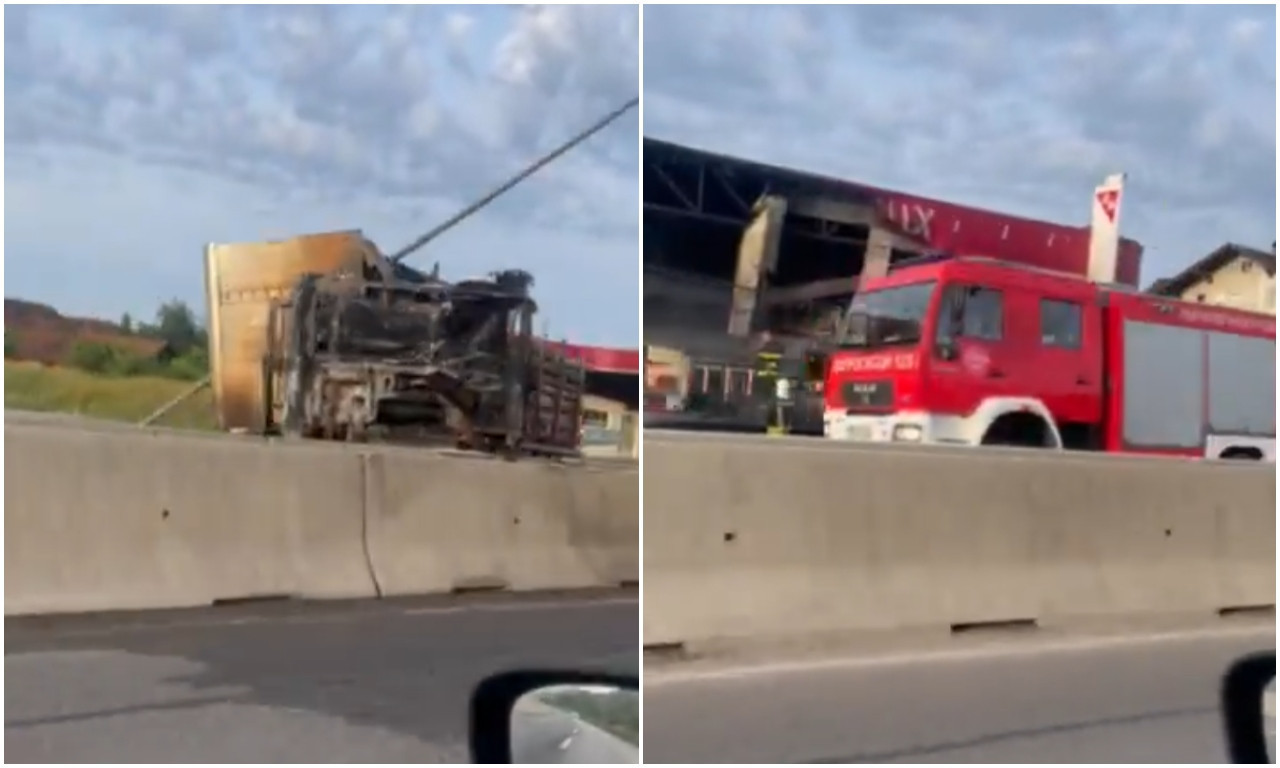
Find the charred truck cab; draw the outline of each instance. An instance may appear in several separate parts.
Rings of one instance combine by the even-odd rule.
[[[519,269],[499,272],[486,279],[447,283],[436,272],[425,274],[385,258],[366,240],[343,267],[322,275],[303,275],[287,298],[272,303],[268,321],[268,353],[264,361],[266,416],[262,431],[290,436],[357,441],[372,439],[418,442],[444,441],[465,449],[559,455],[575,453],[586,373],[581,365],[537,344],[531,326],[536,307],[529,293],[532,277]]]
[[[844,318],[837,349],[828,360],[823,434],[832,439],[870,442],[999,445],[1275,461],[1275,317],[1154,296],[1088,278],[984,258],[933,258],[902,265],[883,277],[866,280]],[[1118,196],[1110,201],[1111,222],[1118,211]]]

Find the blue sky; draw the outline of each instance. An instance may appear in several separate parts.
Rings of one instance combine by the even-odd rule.
[[[1180,269],[1227,240],[1268,248],[1275,238],[1276,182],[1276,11],[1274,6],[1115,7],[1021,6],[682,7],[647,6],[644,21],[644,130],[647,135],[759,160],[1068,224],[1087,224],[1091,192],[1107,173],[1129,172],[1122,231],[1145,245],[1143,283]]]
[[[125,312],[148,318],[162,300],[177,296],[203,311],[201,249],[205,243],[281,238],[308,232],[359,227],[389,253],[638,92],[638,11],[630,7],[298,6],[220,8],[208,6],[12,7],[5,8],[5,295],[50,303],[66,313],[116,318]],[[552,335],[588,343],[635,346],[638,331],[638,115],[633,112],[410,260],[426,268],[439,259],[444,276],[462,278],[503,267],[523,267],[536,275],[535,292]]]

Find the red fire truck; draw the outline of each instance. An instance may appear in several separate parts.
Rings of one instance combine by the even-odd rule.
[[[846,313],[839,349],[829,357],[825,390],[824,435],[840,440],[1038,447],[1275,461],[1276,405],[1275,316],[1143,294],[1105,279],[1115,271],[1121,177],[1114,177],[1096,193],[1088,278],[980,257],[925,257],[864,283]]]

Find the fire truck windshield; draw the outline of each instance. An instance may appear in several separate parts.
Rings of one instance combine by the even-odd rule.
[[[929,281],[920,283],[858,293],[850,303],[841,334],[841,347],[872,348],[911,344],[920,341],[925,318],[936,283]]]

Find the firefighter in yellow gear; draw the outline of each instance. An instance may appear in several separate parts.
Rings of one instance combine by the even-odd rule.
[[[783,347],[766,332],[759,338],[756,357],[754,392],[758,393],[764,410],[766,433],[773,435],[789,434],[790,403],[792,398],[791,387],[792,383],[784,368]]]

